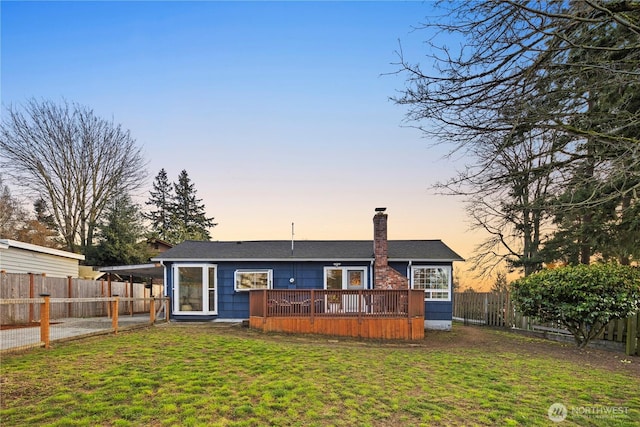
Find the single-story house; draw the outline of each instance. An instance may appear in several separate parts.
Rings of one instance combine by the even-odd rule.
[[[79,273],[79,261],[84,260],[84,255],[77,254],[33,244],[7,239],[0,239],[0,271],[4,270],[7,273],[23,273],[44,274],[50,277],[78,277]]]
[[[187,320],[200,321],[249,319],[249,290],[254,289],[400,289],[404,288],[423,289],[425,293],[425,327],[432,329],[450,329],[452,321],[452,262],[464,260],[440,240],[387,240],[387,215],[382,207],[374,216],[374,240],[294,241],[283,240],[267,241],[186,241],[153,258],[164,266],[165,293],[172,298],[171,316],[175,320]]]

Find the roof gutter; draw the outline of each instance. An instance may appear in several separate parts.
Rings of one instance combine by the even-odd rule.
[[[373,258],[165,258],[161,259],[157,258],[152,258],[151,261],[168,262],[243,262],[285,262],[298,261],[331,262],[341,261],[348,262],[373,262]]]

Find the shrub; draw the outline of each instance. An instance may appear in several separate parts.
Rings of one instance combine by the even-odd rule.
[[[517,309],[524,315],[536,317],[544,322],[558,322],[573,334],[578,347],[583,348],[590,341],[601,333],[610,320],[629,317],[640,310],[640,268],[610,264],[594,264],[563,267],[551,270],[545,270],[515,281],[511,284],[512,298]]]

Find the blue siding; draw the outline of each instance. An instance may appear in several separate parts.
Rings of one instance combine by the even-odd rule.
[[[408,277],[407,274],[408,263],[406,262],[401,263],[399,262],[390,262],[389,265],[391,267],[401,274],[406,277]]]
[[[273,289],[322,289],[324,285],[324,267],[334,265],[330,262],[210,262],[217,265],[218,315],[172,315],[175,320],[209,320],[217,318],[222,319],[245,319],[249,317],[249,292],[237,292],[234,288],[234,274],[237,269],[271,269],[273,273]],[[172,265],[178,263],[166,263],[167,277],[167,292],[172,295],[173,288]],[[361,263],[349,263],[348,266],[360,266],[369,267],[370,263]],[[372,277],[368,270],[368,288],[370,288]],[[295,278],[294,283],[290,283],[291,278]],[[342,266],[347,266],[344,262]]]
[[[452,301],[425,301],[425,320],[452,320]]]
[[[249,317],[249,292],[235,292],[234,287],[234,272],[239,269],[271,269],[273,273],[273,289],[323,289],[324,267],[333,266],[331,262],[284,262],[210,262],[217,265],[218,315],[173,315],[173,319],[180,320],[199,321],[217,319],[245,319]],[[425,320],[452,320],[452,301],[425,301]],[[173,295],[173,263],[166,262],[167,291],[168,295]],[[369,262],[351,263],[347,264],[343,262],[341,266],[358,266],[367,268],[368,288],[372,288],[371,284],[373,277]],[[407,275],[408,263],[394,262],[389,265],[403,275]],[[295,278],[294,283],[290,283],[291,278]]]

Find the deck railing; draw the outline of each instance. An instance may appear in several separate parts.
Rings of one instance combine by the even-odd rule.
[[[269,290],[252,290],[250,296],[250,316],[267,317],[339,317],[384,318],[411,318],[424,316],[424,292],[419,290],[327,290],[321,289],[299,290],[283,290],[271,289]]]

